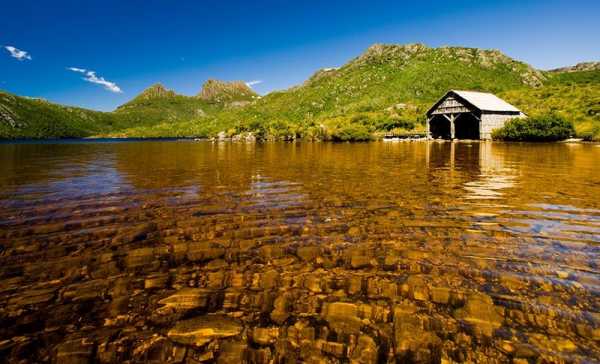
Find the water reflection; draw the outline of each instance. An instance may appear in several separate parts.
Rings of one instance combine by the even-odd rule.
[[[477,143],[479,154],[479,167],[480,173],[475,180],[464,183],[464,188],[467,192],[466,199],[484,200],[495,199],[500,199],[503,194],[503,190],[513,187],[517,178],[515,169],[505,163],[503,154],[494,151],[492,143]]]

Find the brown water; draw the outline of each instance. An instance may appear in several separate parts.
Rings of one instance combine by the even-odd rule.
[[[0,144],[0,357],[5,362],[167,362],[374,362],[597,362],[600,358],[600,147],[596,145],[464,143],[275,144],[218,144],[187,142]]]

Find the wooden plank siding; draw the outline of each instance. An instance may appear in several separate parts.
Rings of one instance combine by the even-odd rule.
[[[430,114],[445,114],[462,113],[471,112],[471,110],[453,97],[449,96]]]

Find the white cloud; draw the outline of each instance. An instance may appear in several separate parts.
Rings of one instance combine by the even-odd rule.
[[[262,81],[264,80],[254,80],[246,82],[246,85],[249,87],[253,87],[251,86],[257,85],[264,82]]]
[[[98,77],[95,71],[88,70],[80,68],[72,67],[68,67],[67,69],[74,72],[81,73],[85,75],[82,79],[89,82],[101,85],[107,90],[116,93],[121,93],[123,92],[117,84],[106,80],[102,77]]]
[[[10,53],[10,55],[20,61],[27,60],[32,60],[32,58],[28,52],[18,49],[12,46],[7,46],[3,47]]]

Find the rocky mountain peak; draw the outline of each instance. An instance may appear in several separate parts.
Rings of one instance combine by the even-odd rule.
[[[227,102],[249,100],[257,96],[258,96],[244,81],[234,81],[228,82],[212,79],[208,79],[203,85],[201,90],[197,96],[201,99],[213,102]]]
[[[171,97],[176,96],[176,93],[172,90],[166,88],[160,83],[156,83],[142,91],[135,99],[141,100],[145,100],[157,98],[167,97]]]

